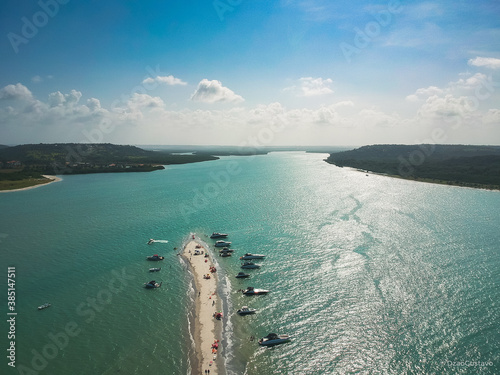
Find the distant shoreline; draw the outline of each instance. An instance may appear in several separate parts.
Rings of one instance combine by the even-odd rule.
[[[41,175],[45,178],[49,180],[49,181],[38,183],[34,185],[21,188],[12,189],[0,190],[0,193],[4,193],[22,191],[28,190],[48,185],[49,184],[62,181],[62,178],[58,177],[54,175]]]

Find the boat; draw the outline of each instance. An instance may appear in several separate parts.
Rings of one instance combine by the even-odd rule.
[[[153,243],[156,241],[153,239],[149,239],[148,244],[147,242],[148,245]]]
[[[162,283],[158,284],[155,280],[153,280],[149,282],[144,284],[146,288],[157,288],[161,287]]]
[[[250,274],[247,274],[243,272],[240,272],[234,277],[239,278],[246,278],[250,277]]]
[[[164,260],[164,257],[162,256],[160,256],[156,254],[152,256],[148,256],[147,259],[147,260],[152,261],[157,261]]]
[[[213,232],[211,236],[209,237],[213,239],[218,238],[225,238],[229,235],[227,234],[225,234],[217,232]]]
[[[49,303],[45,303],[45,304],[38,306],[38,310],[42,310],[51,306],[51,304]]]
[[[251,262],[244,262],[241,266],[242,269],[257,269],[261,267],[261,266]]]
[[[219,252],[232,252],[236,251],[234,249],[230,249],[226,247],[222,248],[224,249],[219,250]]]
[[[269,333],[268,335],[264,337],[259,340],[259,345],[267,346],[271,346],[280,344],[288,342],[292,339],[291,338],[290,336],[285,334],[281,334],[279,335],[275,333]]]
[[[216,241],[215,246],[216,247],[226,247],[232,244],[231,243],[231,242],[224,241],[222,240],[218,240],[220,241]]]
[[[240,257],[241,260],[245,260],[260,259],[264,259],[265,257],[265,255],[259,254],[246,253],[244,256]]]
[[[269,290],[259,289],[253,287],[249,287],[241,293],[251,296],[254,295],[263,295],[269,293]]]
[[[221,257],[228,257],[232,256],[232,253],[228,252],[220,252],[219,255]]]
[[[161,270],[161,268],[151,268],[150,267],[149,272],[157,272]]]
[[[257,310],[258,309],[249,308],[248,306],[244,306],[240,308],[242,309],[238,309],[237,312],[238,314],[244,316],[242,315],[246,315],[255,314]]]

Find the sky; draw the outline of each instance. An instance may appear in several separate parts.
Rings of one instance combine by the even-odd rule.
[[[500,145],[500,1],[437,0],[431,1],[233,0],[179,1],[85,0],[3,0],[0,4],[0,144],[75,142],[99,142],[142,145],[307,145],[358,146],[372,144],[462,143]]]

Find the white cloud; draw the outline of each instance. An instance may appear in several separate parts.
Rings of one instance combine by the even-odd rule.
[[[301,97],[307,97],[323,95],[331,94],[334,92],[331,87],[333,81],[329,78],[325,79],[321,78],[303,77],[298,80],[297,84],[286,88],[283,91],[291,92],[295,95]]]
[[[37,83],[41,82],[43,80],[41,76],[37,75],[31,78],[32,82]]]
[[[142,83],[145,84],[151,84],[156,83],[170,85],[187,85],[187,83],[178,78],[173,77],[175,76],[170,75],[168,76],[156,76],[155,78],[149,77],[143,80]]]
[[[406,97],[406,100],[411,101],[416,101],[423,98],[423,97],[427,97],[435,95],[439,95],[444,93],[444,90],[439,88],[435,86],[428,86],[430,87],[417,89],[415,93]]]
[[[71,90],[69,94],[63,94],[59,91],[49,94],[49,98],[48,103],[51,107],[62,106],[72,106],[77,104],[82,96],[81,92],[75,90]]]
[[[469,65],[473,66],[490,68],[491,69],[500,69],[500,59],[496,58],[479,57],[475,57],[477,58],[471,59],[468,62]]]
[[[15,100],[32,100],[33,98],[31,91],[25,86],[18,82],[16,85],[11,84],[6,86],[0,90],[0,99],[4,99],[6,100],[10,99]]]
[[[208,79],[203,79],[198,85],[197,89],[191,96],[190,100],[208,103],[223,102],[228,102],[237,103],[245,101],[241,96],[234,93],[233,91],[226,87],[222,86],[221,82],[216,80],[209,81]]]

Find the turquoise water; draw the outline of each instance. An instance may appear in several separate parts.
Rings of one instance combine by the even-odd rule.
[[[0,261],[6,275],[0,279],[0,290],[7,291],[7,266],[16,266],[16,365],[36,370],[39,374],[189,374],[192,347],[188,322],[192,299],[192,283],[188,271],[176,252],[192,231],[211,244],[206,234],[216,231],[228,232],[238,255],[249,251],[268,255],[260,270],[251,270],[252,279],[244,281],[233,279],[240,267],[237,258],[219,259],[226,316],[223,350],[227,374],[468,374],[494,374],[500,372],[500,214],[500,193],[406,181],[341,169],[323,162],[324,154],[276,153],[253,157],[229,157],[216,161],[167,167],[163,172],[65,176],[64,181],[24,192],[0,194]],[[161,272],[153,276],[164,285],[158,290],[145,290],[141,285],[152,278],[146,270],[153,265],[144,258],[154,253],[166,256]],[[270,349],[260,348],[249,336],[261,337],[272,331],[293,335],[293,342]],[[236,291],[249,285],[272,290],[268,296],[244,297]],[[260,309],[255,316],[239,317],[233,312],[243,304]],[[16,374],[3,360],[0,373]],[[147,246],[149,237],[170,241]],[[35,307],[49,300],[51,307],[40,312]],[[2,341],[8,349],[7,333]],[[4,318],[3,333],[9,329]]]

